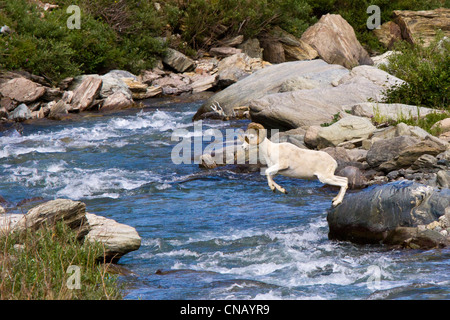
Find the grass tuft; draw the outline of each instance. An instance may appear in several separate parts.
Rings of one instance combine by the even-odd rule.
[[[35,232],[27,231],[21,235],[13,234],[0,236],[0,300],[115,300],[123,298],[122,289],[118,283],[116,275],[108,274],[108,266],[99,262],[97,257],[103,256],[104,250],[101,244],[87,241],[81,243],[76,238],[76,233],[62,223],[58,223],[55,227],[45,227]]]

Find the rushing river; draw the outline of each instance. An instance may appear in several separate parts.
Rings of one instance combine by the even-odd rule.
[[[184,129],[194,133],[193,115],[201,103],[158,103],[144,108],[100,117],[88,117],[77,121],[45,122],[25,125],[22,135],[10,131],[0,136],[0,195],[10,202],[10,210],[14,210],[14,204],[25,198],[40,197],[47,199],[68,198],[85,202],[88,211],[135,227],[142,238],[142,248],[124,256],[119,263],[135,274],[121,277],[126,286],[126,299],[450,299],[450,250],[408,251],[389,250],[380,246],[363,246],[328,240],[327,210],[337,190],[324,187],[320,182],[295,180],[278,176],[275,180],[288,190],[289,194],[272,193],[260,172],[240,172],[227,167],[208,171],[195,164],[174,164],[170,155],[177,142],[171,138],[175,129]],[[203,122],[203,129],[245,128],[247,121],[223,122],[210,120]]]

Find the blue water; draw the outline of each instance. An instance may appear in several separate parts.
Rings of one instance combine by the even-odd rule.
[[[7,208],[10,212],[26,209],[14,207],[16,203],[26,198],[41,197],[45,199],[68,198],[85,202],[88,211],[135,227],[142,238],[141,248],[122,257],[119,263],[135,274],[119,277],[125,285],[126,299],[450,299],[450,250],[408,251],[389,250],[381,246],[363,246],[328,240],[326,213],[337,190],[325,187],[320,183],[277,177],[276,181],[290,192],[286,195],[271,192],[264,177],[258,172],[241,171],[232,166],[209,170],[202,169],[196,164],[174,164],[171,159],[172,148],[179,142],[170,138],[176,129],[185,129],[193,133],[194,129],[191,119],[201,102],[169,104],[152,99],[145,108],[97,117],[85,117],[75,121],[53,122],[44,121],[24,126],[23,134],[11,131],[0,136],[0,195],[9,201]],[[203,122],[203,129],[245,128],[247,121],[223,122],[210,120]]]

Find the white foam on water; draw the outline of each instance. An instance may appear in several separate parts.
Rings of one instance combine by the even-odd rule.
[[[143,240],[142,238],[141,246],[143,247],[145,246],[152,247],[156,248],[160,250],[162,248],[162,244],[163,240],[159,238],[144,238]]]
[[[13,157],[34,152],[44,153],[65,152],[69,148],[80,148],[104,146],[109,146],[122,147],[128,143],[125,141],[127,136],[132,135],[142,129],[147,129],[155,131],[155,133],[168,131],[183,127],[188,127],[192,125],[191,123],[180,123],[181,113],[169,113],[157,110],[153,112],[140,112],[135,115],[119,117],[113,118],[106,122],[98,122],[93,124],[88,122],[75,127],[52,128],[49,130],[44,130],[22,136],[20,134],[0,137],[0,158]],[[158,141],[152,141],[152,143],[158,143]]]
[[[124,190],[132,190],[138,188],[147,183],[152,182],[161,182],[161,177],[149,171],[131,171],[119,169],[93,169],[71,168],[64,161],[60,161],[49,165],[45,170],[40,170],[35,167],[24,167],[20,166],[7,168],[5,171],[10,171],[7,180],[13,182],[18,182],[28,187],[42,186],[44,191],[45,189],[49,195],[60,197],[65,197],[76,200],[84,198],[100,198],[104,197],[113,198],[118,198]]]
[[[115,118],[109,121],[108,126],[113,129],[124,130],[135,130],[147,128],[155,128],[164,131],[175,128],[177,124],[177,118],[166,112],[158,110],[154,112],[145,112],[141,111],[134,116],[130,116],[119,118]]]
[[[140,143],[147,144],[152,147],[169,146],[169,142],[156,140],[140,141],[136,138],[136,134],[157,134],[180,126],[180,117],[186,116],[179,112],[169,113],[157,110],[153,112],[140,112],[135,115],[130,115],[99,121],[93,120],[77,123],[77,126],[52,127],[23,136],[19,135],[4,136],[0,137],[0,158],[11,158],[35,152],[45,154],[68,152],[72,149],[97,148],[101,152],[107,152],[110,147],[121,148],[130,143]],[[161,190],[171,188],[171,180],[164,180],[160,175],[144,170],[138,171],[100,168],[96,169],[90,164],[89,169],[78,167],[73,167],[64,161],[50,163],[44,168],[31,159],[18,165],[13,165],[6,170],[8,174],[4,179],[11,182],[18,182],[27,187],[41,187],[48,195],[75,199],[104,197],[118,198],[123,191],[138,188],[147,183],[158,182],[156,189]],[[182,125],[190,126],[191,123]],[[45,156],[40,158],[50,158]]]
[[[155,187],[159,190],[163,190],[168,189],[172,187],[171,185],[167,183],[162,183],[164,184],[159,184]]]
[[[132,190],[138,188],[151,181],[160,178],[147,172],[131,172],[126,170],[116,169],[110,169],[106,170],[72,170],[66,174],[62,175],[63,188],[56,192],[58,196],[69,197],[74,199],[103,197],[118,198],[123,190]],[[117,192],[110,192],[112,191],[119,191]]]
[[[185,241],[180,243],[177,239],[176,241],[182,245],[213,240],[218,241],[223,241],[227,242],[255,236],[264,236],[268,234],[263,231],[251,229],[244,229],[230,228],[230,229],[219,234],[217,232],[207,231],[198,234],[194,237],[190,237]]]
[[[57,173],[62,171],[66,169],[67,165],[67,162],[63,160],[59,161],[61,162],[51,164],[47,167],[47,171],[53,173]]]
[[[270,290],[269,292],[265,293],[256,294],[253,300],[325,300],[330,299],[332,295],[327,296],[313,295],[314,296],[306,295],[297,296],[295,295],[287,295],[289,296],[284,295],[280,292],[275,290]]]
[[[266,263],[254,263],[248,266],[238,267],[228,267],[220,266],[212,261],[207,262],[199,263],[195,266],[194,270],[206,270],[216,272],[223,274],[232,274],[240,277],[244,276],[249,278],[265,276],[273,273],[276,271],[281,270],[289,266],[289,264],[282,264],[274,262]]]
[[[3,148],[0,152],[0,158],[17,157],[17,156],[31,153],[35,152],[40,153],[59,153],[64,152],[67,150],[65,148],[61,147],[53,146],[45,147],[19,147],[12,145],[7,145],[3,147]]]
[[[155,256],[161,256],[180,257],[199,257],[200,255],[200,254],[186,249],[183,249],[179,250],[175,250],[167,252],[157,253],[153,255]]]
[[[330,285],[347,286],[351,285],[362,286],[367,286],[368,267],[375,265],[381,267],[382,288],[388,288],[399,284],[389,281],[394,278],[390,271],[395,264],[391,257],[378,253],[369,252],[359,254],[355,256],[348,256],[339,244],[326,241],[328,232],[326,219],[321,219],[302,226],[280,230],[269,230],[265,231],[248,229],[242,230],[235,229],[217,235],[212,232],[207,232],[184,241],[171,241],[173,250],[177,251],[177,246],[189,246],[189,250],[195,252],[196,243],[211,242],[220,247],[214,251],[200,253],[196,261],[178,261],[173,265],[172,269],[191,269],[199,271],[208,271],[235,276],[241,279],[251,279],[287,288],[293,288],[305,286]],[[244,242],[246,237],[265,237],[263,244],[257,244],[250,247],[244,244],[240,250],[239,245]],[[327,299],[332,297],[319,294],[313,297]],[[311,298],[310,294],[306,294],[300,299]],[[284,295],[277,298],[287,299]],[[229,247],[236,248],[230,251]]]

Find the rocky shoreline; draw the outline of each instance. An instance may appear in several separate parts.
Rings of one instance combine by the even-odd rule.
[[[103,75],[94,74],[65,79],[55,86],[51,85],[45,78],[22,71],[5,71],[0,74],[0,122],[23,122],[46,118],[53,120],[63,120],[69,118],[71,114],[77,114],[87,112],[105,112],[122,110],[134,107],[141,107],[140,101],[151,98],[160,97],[171,97],[191,95],[195,96],[207,91],[212,93],[222,89],[234,83],[256,71],[271,65],[260,57],[254,58],[246,54],[243,50],[231,47],[212,48],[208,54],[198,60],[194,60],[173,49],[168,48],[168,54],[151,70],[146,70],[137,76],[127,71],[121,70],[113,70]],[[250,53],[255,49],[247,44],[246,49]]]

